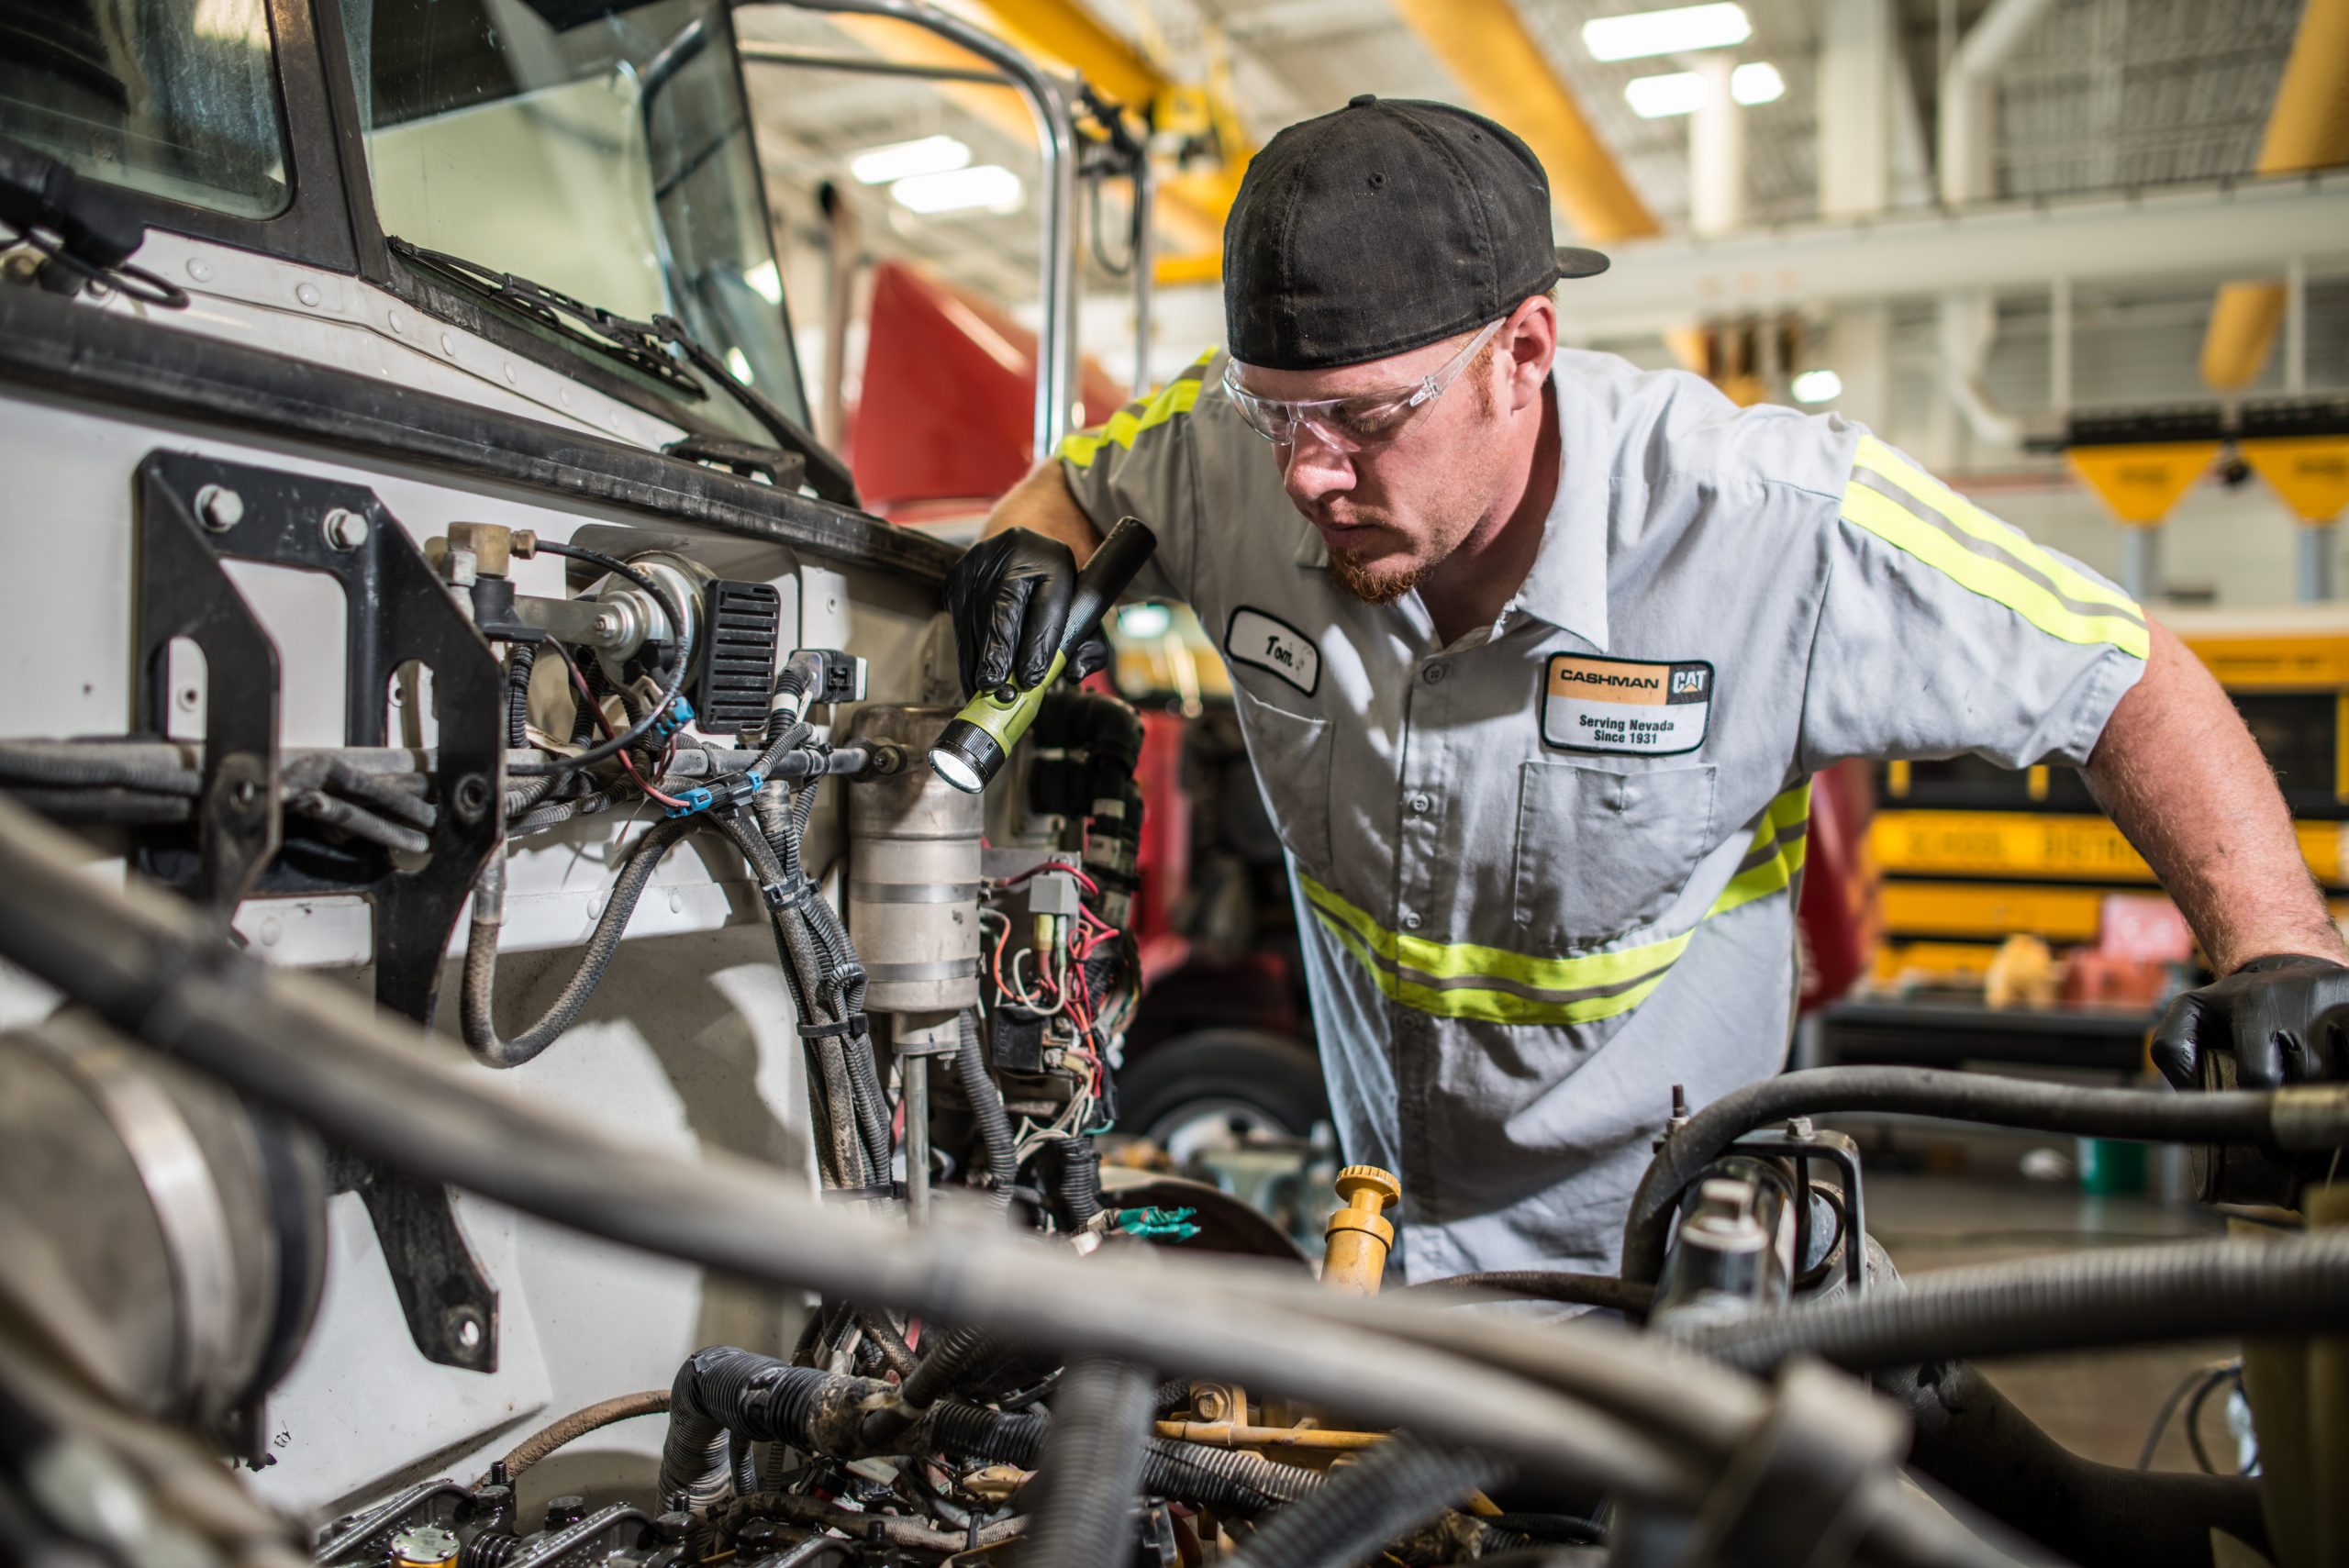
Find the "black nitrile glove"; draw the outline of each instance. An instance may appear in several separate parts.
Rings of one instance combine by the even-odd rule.
[[[2349,967],[2315,956],[2288,953],[2256,958],[2221,980],[2176,997],[2149,1039],[2152,1061],[2174,1087],[2184,1091],[2199,1086],[2204,1051],[2230,1051],[2235,1058],[2234,1084],[2244,1089],[2271,1089],[2288,1084],[2340,1079],[2349,1063],[2343,1033],[2349,1026]]]
[[[1027,528],[1012,528],[974,544],[948,573],[945,601],[956,635],[960,673],[966,695],[1012,684],[1028,690],[1043,681],[1063,632],[1078,570],[1072,550],[1061,541]],[[1110,654],[1108,643],[1097,628],[1070,653],[1066,673],[1077,681],[1107,665]]]

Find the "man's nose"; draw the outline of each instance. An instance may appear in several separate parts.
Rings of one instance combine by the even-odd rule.
[[[1306,427],[1298,427],[1294,442],[1275,450],[1283,455],[1284,487],[1297,505],[1308,507],[1325,497],[1350,488],[1354,477],[1349,456],[1337,450]]]

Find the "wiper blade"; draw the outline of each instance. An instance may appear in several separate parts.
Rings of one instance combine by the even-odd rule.
[[[425,248],[395,236],[386,238],[386,248],[403,259],[475,291],[522,314],[575,345],[616,360],[694,401],[707,401],[708,389],[668,353],[653,326],[619,316],[513,273],[500,272],[459,257]]]
[[[386,247],[400,257],[503,304],[582,348],[618,360],[696,402],[707,400],[709,388],[692,373],[696,370],[717,384],[770,433],[779,454],[796,462],[807,484],[821,498],[852,507],[860,505],[852,476],[844,463],[762,394],[736,378],[724,362],[674,317],[657,314],[650,323],[639,322],[581,301],[536,282],[389,236]],[[690,457],[697,437],[671,445]],[[683,351],[691,370],[668,352],[669,344]],[[720,465],[744,472],[739,461],[723,461]]]
[[[853,479],[845,464],[756,388],[733,376],[728,367],[673,316],[658,315],[652,324],[665,340],[683,350],[690,362],[719,385],[765,428],[781,450],[805,461],[805,482],[821,498],[852,507],[860,505]]]

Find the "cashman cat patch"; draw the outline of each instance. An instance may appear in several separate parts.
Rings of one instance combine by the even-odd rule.
[[[1549,658],[1539,703],[1542,738],[1546,744],[1564,750],[1631,755],[1675,755],[1697,750],[1708,731],[1715,673],[1710,663],[1698,661],[1650,662],[1559,652]]]

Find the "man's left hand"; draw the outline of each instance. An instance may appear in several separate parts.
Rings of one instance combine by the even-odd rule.
[[[2349,1029],[2349,968],[2332,960],[2288,952],[2254,959],[2216,982],[2176,996],[2151,1034],[2152,1060],[2174,1087],[2185,1091],[2200,1086],[2202,1053],[2212,1051],[2232,1052],[2235,1059],[2235,1084],[2245,1089],[2272,1089],[2287,1084],[2340,1079],[2349,1075],[2349,1048],[2343,1047],[2344,1029]]]

